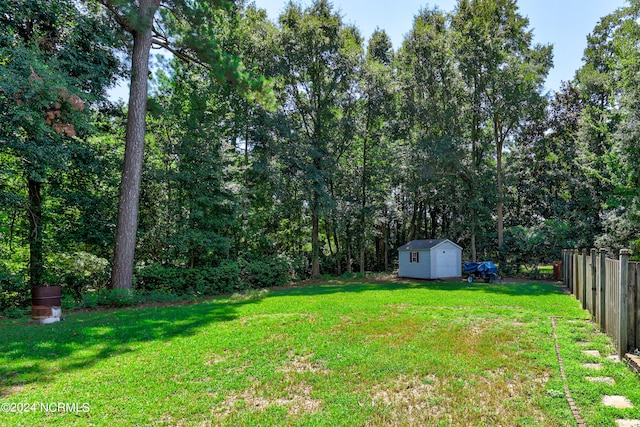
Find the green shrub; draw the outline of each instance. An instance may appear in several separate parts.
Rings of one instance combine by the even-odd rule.
[[[85,293],[82,297],[82,301],[81,306],[85,308],[106,307],[122,307],[138,305],[146,301],[140,292],[127,289],[105,289],[95,292],[91,292]]]
[[[82,308],[82,304],[83,296],[81,295],[80,297],[76,297],[70,294],[68,294],[63,291],[62,300],[61,299],[61,304],[64,309],[73,309]]]
[[[29,313],[30,309],[12,307],[6,309],[1,312],[0,313],[0,317],[11,318],[19,318]]]
[[[290,281],[298,281],[307,279],[310,275],[310,261],[308,257],[304,254],[291,254],[280,257],[288,264],[290,271]]]
[[[531,227],[516,226],[505,228],[505,241],[501,251],[500,258],[507,262],[501,262],[500,270],[502,274],[512,275],[520,272],[520,266],[524,266],[528,271],[535,271],[532,277],[538,277],[538,266],[548,264],[561,259],[562,249],[573,246],[570,242],[571,227],[563,221],[557,220],[547,220]]]
[[[26,308],[30,302],[30,291],[29,286],[25,278],[17,275],[4,272],[0,272],[0,313],[11,313],[15,314],[17,309],[18,310]],[[9,317],[9,315],[4,314],[5,317]]]
[[[246,256],[249,260],[240,258],[238,262],[224,261],[217,267],[183,268],[171,267],[153,264],[140,269],[136,272],[136,290],[146,292],[151,291],[165,293],[173,295],[193,295],[197,296],[226,294],[247,289],[257,289],[288,284],[292,278],[292,269],[288,259],[276,257],[258,257]]]
[[[212,295],[230,293],[239,288],[239,268],[236,262],[224,261],[217,267],[186,268],[168,267],[157,264],[153,264],[140,269],[136,273],[136,289],[145,292],[153,291],[173,295]]]
[[[167,267],[159,264],[152,264],[143,268],[137,270],[135,274],[135,286],[137,290],[144,291],[155,291],[169,293],[176,293],[181,294],[185,292],[187,287],[187,269]]]
[[[53,255],[48,259],[49,268],[47,270],[47,282],[52,283],[61,284],[63,287],[63,295],[70,295],[79,301],[84,293],[108,288],[110,272],[108,260],[104,259],[85,251],[77,251],[73,253],[61,253]]]
[[[168,303],[182,301],[191,298],[189,295],[177,295],[165,292],[155,291],[145,291],[122,289],[104,289],[99,291],[86,293],[80,302],[75,304],[75,308],[90,308],[107,307],[111,308],[118,307],[134,306],[151,303]]]
[[[229,293],[238,288],[240,283],[239,279],[240,271],[238,263],[230,261],[223,261],[218,267],[214,268],[208,269],[207,274],[207,282],[213,284],[214,286],[208,294],[224,294]]]
[[[182,301],[191,297],[188,295],[177,295],[154,291],[149,291],[144,293],[140,293],[142,302],[147,303],[168,303]]]
[[[133,290],[121,289],[108,289],[103,286],[86,285],[91,281],[84,281],[76,288],[69,287],[67,292],[63,292],[63,307],[71,308],[124,307],[156,302],[165,303],[211,295],[229,294],[254,289],[285,285],[290,282],[295,273],[292,264],[296,262],[302,266],[304,262],[294,258],[274,257],[249,257],[249,261],[241,258],[238,262],[230,261],[223,261],[216,267],[185,268],[164,266],[159,264],[152,264],[136,270],[134,280],[135,285]],[[24,293],[10,293],[14,296],[29,296],[24,283],[11,277],[12,286],[25,286]],[[85,275],[81,274],[73,275],[77,282],[102,270]],[[247,293],[249,299],[263,297],[262,293]],[[3,286],[9,290],[11,286]]]
[[[240,280],[242,289],[257,289],[275,286],[283,286],[291,282],[291,269],[286,259],[275,257],[253,257],[249,256],[249,260],[239,259],[240,269]]]

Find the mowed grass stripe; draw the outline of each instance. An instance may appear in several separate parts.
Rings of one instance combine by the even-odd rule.
[[[89,413],[58,412],[0,413],[0,425],[56,426],[81,425],[232,426],[275,425],[326,426],[381,425],[571,426],[573,421],[566,401],[556,395],[563,388],[555,355],[550,316],[558,316],[558,333],[565,360],[582,357],[577,340],[596,334],[576,301],[551,284],[492,285],[476,283],[419,283],[357,280],[331,280],[320,284],[275,291],[258,300],[217,299],[186,306],[151,307],[69,314],[65,322],[45,327],[13,322],[0,327],[0,377],[4,402],[68,402],[89,403]],[[592,402],[602,384],[582,384],[575,364],[567,365],[570,386],[589,391],[574,393],[577,404]],[[583,412],[586,419],[613,420],[616,414],[601,412],[597,408]],[[620,373],[616,374],[625,385],[637,384],[637,380]],[[606,337],[595,340],[605,347]]]

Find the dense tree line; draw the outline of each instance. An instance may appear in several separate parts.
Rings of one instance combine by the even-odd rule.
[[[419,10],[401,46],[395,48],[383,29],[363,36],[357,27],[346,24],[328,0],[317,0],[306,8],[289,2],[275,23],[252,4],[224,2],[146,2],[139,2],[62,0],[23,2],[1,0],[0,73],[0,278],[6,305],[19,304],[28,284],[63,283],[74,295],[111,286],[177,292],[216,293],[320,275],[393,270],[397,247],[412,239],[448,237],[465,248],[465,259],[497,259],[505,272],[558,259],[562,247],[638,247],[639,194],[638,104],[638,1],[603,18],[589,37],[582,69],[556,93],[544,93],[544,82],[552,63],[552,46],[534,45],[528,19],[520,14],[515,0],[459,0],[453,13],[432,8]],[[105,93],[119,76],[132,78],[132,100],[128,107],[111,103]],[[170,57],[151,58],[154,70],[147,80],[148,52],[154,46],[173,52]],[[129,238],[127,249],[113,255],[123,232]],[[119,266],[108,285],[112,265]]]

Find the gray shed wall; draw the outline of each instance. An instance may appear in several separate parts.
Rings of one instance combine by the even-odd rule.
[[[424,279],[431,279],[431,261],[430,250],[419,250],[417,251],[399,251],[399,271],[398,273],[399,277],[417,278]],[[410,252],[419,252],[419,263],[410,263]]]
[[[432,279],[448,277],[461,277],[462,252],[461,248],[450,241],[447,240],[429,249],[413,250],[401,250],[398,252],[399,256],[399,267],[398,276],[402,277],[424,279]],[[410,263],[410,252],[419,252],[419,263]]]

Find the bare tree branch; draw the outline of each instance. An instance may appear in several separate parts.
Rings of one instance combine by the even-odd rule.
[[[114,4],[112,0],[98,0],[105,8],[111,12],[113,16],[116,21],[123,29],[131,34],[135,33],[135,30],[128,19],[122,15]]]
[[[154,30],[154,36],[152,39],[152,44],[154,48],[163,48],[170,52],[177,57],[184,61],[196,64],[208,70],[211,70],[211,65],[205,63],[200,60],[193,54],[182,49],[177,48],[171,45],[171,43],[161,34]]]

